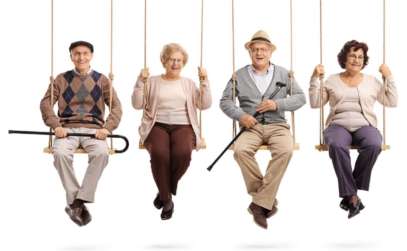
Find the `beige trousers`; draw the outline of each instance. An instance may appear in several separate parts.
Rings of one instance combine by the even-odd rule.
[[[271,210],[281,181],[292,155],[293,147],[293,142],[289,127],[286,123],[276,123],[267,125],[257,124],[253,127],[242,134],[234,144],[234,157],[241,169],[248,193],[252,196],[253,203]],[[262,144],[270,145],[272,158],[269,162],[265,175],[263,176],[260,170],[254,155]]]
[[[67,203],[72,204],[75,199],[80,199],[89,202],[93,202],[94,200],[97,184],[102,173],[108,162],[108,146],[105,140],[100,140],[87,137],[71,137],[56,139],[53,146],[54,163],[66,192]],[[81,185],[81,187],[77,181],[73,167],[73,159],[75,150],[80,146],[88,153],[89,163]],[[69,128],[67,132],[82,133],[87,133],[94,134],[97,129],[81,128]]]

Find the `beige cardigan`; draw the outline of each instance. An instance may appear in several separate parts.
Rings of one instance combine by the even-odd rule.
[[[390,107],[394,107],[397,106],[398,96],[396,87],[392,76],[387,79],[387,90],[385,91],[382,83],[376,78],[372,76],[363,74],[363,80],[357,87],[360,97],[360,101],[363,115],[372,126],[377,127],[377,119],[375,113],[374,115],[373,107],[376,100],[383,105]],[[330,112],[326,121],[326,125],[329,126],[335,113],[338,104],[341,104],[344,100],[344,91],[343,86],[344,84],[340,78],[339,74],[332,75],[325,81],[323,91],[323,98],[322,102],[324,106],[329,100]],[[311,108],[320,108],[320,84],[318,78],[312,78],[310,84],[309,91],[309,95]]]
[[[144,109],[141,124],[139,127],[139,133],[141,138],[141,142],[144,143],[154,124],[156,119],[158,96],[160,84],[163,80],[161,76],[154,76],[147,79],[146,89],[144,82],[139,79],[136,82],[132,96],[132,104],[135,109]],[[202,104],[201,101],[201,93],[192,80],[187,78],[182,77],[181,80],[182,87],[186,97],[187,109],[187,113],[196,137],[196,149],[200,149],[202,146],[202,142],[200,136],[200,132],[196,109],[207,109],[211,106],[212,100],[208,81],[206,79],[202,84]],[[144,91],[148,94],[144,97]]]

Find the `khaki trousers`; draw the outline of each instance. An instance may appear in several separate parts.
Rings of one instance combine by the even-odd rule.
[[[271,210],[281,181],[292,155],[293,147],[293,142],[289,127],[286,123],[276,123],[267,125],[257,124],[253,127],[242,134],[234,144],[234,157],[241,169],[248,193],[252,196],[253,203]],[[265,175],[263,176],[260,170],[254,155],[262,144],[270,145],[272,158],[269,162]]]
[[[80,199],[89,202],[94,202],[95,193],[97,185],[102,173],[108,162],[108,146],[105,140],[100,140],[87,137],[68,137],[64,138],[56,138],[53,147],[54,163],[66,192],[66,197],[68,205],[72,204],[75,199]],[[81,187],[77,181],[73,167],[73,159],[75,150],[81,145],[88,154],[89,162]],[[68,132],[77,133],[85,133],[94,134],[97,129],[81,128],[67,128]]]

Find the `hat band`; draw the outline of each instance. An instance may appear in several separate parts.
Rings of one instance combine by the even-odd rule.
[[[251,40],[252,42],[257,41],[264,41],[270,43],[271,43],[271,41],[265,38],[259,37],[255,37],[257,38],[254,38]]]

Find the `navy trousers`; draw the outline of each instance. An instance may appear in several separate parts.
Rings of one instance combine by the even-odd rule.
[[[331,125],[324,130],[324,135],[325,143],[329,145],[329,155],[332,161],[338,181],[339,191],[339,196],[344,197],[357,194],[358,189],[368,191],[372,169],[381,151],[382,136],[378,130],[372,126],[364,126],[354,132],[351,132],[341,126],[335,125]],[[350,145],[358,146],[359,155],[356,161],[354,170],[352,171],[351,159],[349,149]]]

